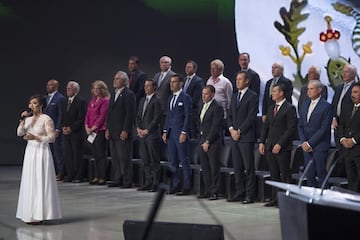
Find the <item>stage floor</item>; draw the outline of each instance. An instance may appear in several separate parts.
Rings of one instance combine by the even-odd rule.
[[[91,186],[86,183],[75,184],[71,183],[59,183],[59,193],[62,207],[63,219],[57,221],[47,222],[43,225],[30,226],[15,218],[21,171],[20,167],[0,167],[0,240],[23,239],[31,239],[38,240],[42,239],[57,240],[63,239],[70,240],[74,239],[103,240],[124,240],[122,225],[125,220],[145,220],[156,194],[138,191],[134,188],[130,189],[110,188],[102,186]],[[166,195],[157,216],[156,221],[162,221],[207,224],[223,224],[226,240],[238,239],[243,240],[277,240],[281,239],[279,212],[278,208],[269,208],[263,207],[263,203],[257,203],[246,205],[239,203],[229,203],[224,199],[213,201],[203,200],[199,202],[195,195],[187,196],[180,196]]]

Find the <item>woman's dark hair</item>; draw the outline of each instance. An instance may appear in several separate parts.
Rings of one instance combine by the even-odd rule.
[[[39,94],[34,94],[36,95],[32,95],[29,99],[30,102],[32,99],[37,99],[39,103],[42,107],[43,108],[47,107],[46,106],[46,102],[45,97]]]

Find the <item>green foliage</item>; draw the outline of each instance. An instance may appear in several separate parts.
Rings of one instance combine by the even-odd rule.
[[[307,19],[309,15],[308,13],[302,14],[301,12],[309,2],[307,0],[301,1],[292,0],[291,2],[289,11],[287,11],[285,7],[280,8],[280,15],[284,23],[284,24],[279,23],[281,22],[275,21],[274,24],[275,28],[281,33],[283,34],[286,40],[294,49],[297,54],[297,49],[299,41],[298,39],[301,34],[305,31],[305,27],[298,27],[298,24]]]

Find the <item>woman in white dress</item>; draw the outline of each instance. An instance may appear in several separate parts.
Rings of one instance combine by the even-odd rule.
[[[61,212],[55,173],[52,155],[48,144],[54,142],[55,136],[54,123],[48,115],[42,113],[42,108],[45,104],[44,98],[39,95],[30,97],[29,106],[34,116],[26,117],[28,113],[24,111],[21,115],[24,119],[20,121],[17,131],[17,136],[22,136],[24,140],[27,140],[27,145],[25,150],[20,189],[16,217],[29,224],[40,224],[45,220],[58,219],[62,217]]]

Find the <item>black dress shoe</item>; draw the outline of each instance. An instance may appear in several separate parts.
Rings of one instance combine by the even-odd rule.
[[[201,194],[196,197],[199,199],[203,199],[211,197],[210,196],[210,194],[208,194],[204,193],[206,194]]]
[[[107,182],[103,179],[99,179],[99,182],[98,180],[97,185],[105,185],[106,183]]]
[[[151,189],[151,186],[150,185],[147,185],[137,188],[137,191],[147,191]]]
[[[180,191],[179,190],[178,188],[171,188],[168,193],[169,194],[174,194]]]
[[[271,201],[270,201],[264,204],[265,207],[277,207],[278,206],[278,202],[275,200]]]
[[[120,183],[118,182],[111,182],[106,185],[109,187],[119,187],[120,185]]]
[[[208,199],[212,201],[213,200],[218,200],[218,195],[216,194],[212,194],[210,198]]]
[[[179,192],[176,192],[175,195],[178,196],[183,196],[190,195],[191,192],[190,189],[185,189]]]
[[[242,202],[242,204],[249,204],[254,203],[254,200],[250,198],[245,198]]]
[[[73,179],[69,177],[65,177],[64,180],[64,182],[72,182],[73,180]]]
[[[132,188],[132,184],[125,184],[119,187],[123,189]]]
[[[226,201],[230,202],[239,202],[244,200],[244,197],[240,195],[236,195],[231,198]]]
[[[152,186],[150,190],[147,192],[157,192],[158,190],[158,185],[153,185],[155,186]]]

